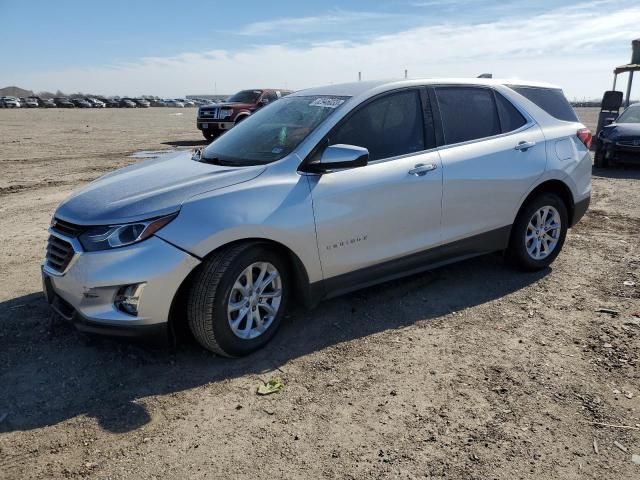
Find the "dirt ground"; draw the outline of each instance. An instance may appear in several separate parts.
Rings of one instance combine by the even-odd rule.
[[[563,252],[549,270],[533,274],[515,273],[495,254],[381,285],[322,303],[310,312],[298,308],[288,316],[275,340],[264,350],[240,360],[219,359],[189,342],[160,352],[126,342],[82,336],[64,323],[53,322],[40,291],[39,270],[52,211],[70,192],[109,170],[135,161],[132,152],[203,144],[195,125],[195,109],[0,110],[0,479],[106,478],[250,478],[605,479],[640,479],[640,466],[631,462],[640,451],[640,169],[594,170],[592,206],[583,221],[570,231]],[[285,382],[283,392],[265,397],[256,396],[256,387],[273,376]],[[578,112],[593,130],[594,109]]]

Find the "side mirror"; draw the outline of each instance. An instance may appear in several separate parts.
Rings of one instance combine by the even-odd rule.
[[[366,166],[369,159],[369,152],[367,148],[352,145],[340,144],[336,144],[327,147],[322,154],[321,158],[317,162],[313,162],[308,165],[308,171],[315,173],[325,173],[332,170],[336,170],[347,169]]]

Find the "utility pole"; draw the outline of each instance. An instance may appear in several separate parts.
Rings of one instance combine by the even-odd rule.
[[[407,79],[408,77],[408,71],[406,68],[404,71],[404,78]]]
[[[360,82],[362,79],[362,72],[359,71],[358,74],[358,81]]]

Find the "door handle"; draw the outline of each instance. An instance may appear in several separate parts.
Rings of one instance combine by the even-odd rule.
[[[536,143],[532,141],[520,141],[515,147],[516,150],[522,151],[526,151],[536,145]]]
[[[427,173],[436,169],[438,165],[431,163],[433,164],[424,164],[420,163],[420,164],[415,165],[415,167],[408,172],[410,175],[423,176]]]

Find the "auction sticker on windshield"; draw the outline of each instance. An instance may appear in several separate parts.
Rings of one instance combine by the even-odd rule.
[[[341,98],[327,97],[319,97],[309,104],[310,106],[314,106],[328,108],[336,108],[342,104],[343,104],[345,100]]]

